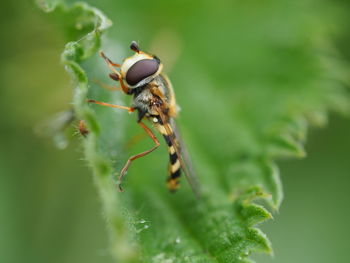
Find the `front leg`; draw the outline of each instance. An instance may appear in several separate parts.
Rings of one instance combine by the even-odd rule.
[[[135,111],[135,108],[131,107],[129,107],[118,105],[106,103],[90,99],[86,101],[89,103],[93,103],[108,107],[117,108],[121,109],[128,110],[129,113],[130,111],[130,113]]]
[[[116,67],[120,68],[120,65],[112,62],[101,50],[100,55],[106,62],[108,66],[113,72],[114,73],[109,74],[109,77],[114,80],[120,82],[120,86],[123,92],[129,95],[131,94],[131,89],[128,88],[124,83],[121,73],[117,71],[114,67]]]

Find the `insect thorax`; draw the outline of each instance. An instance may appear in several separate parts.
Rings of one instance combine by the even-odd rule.
[[[151,115],[157,115],[157,112],[154,111],[151,106],[153,102],[158,100],[167,105],[171,99],[172,94],[169,90],[169,82],[161,75],[157,75],[151,82],[146,85],[142,87],[137,88],[134,93],[133,106],[135,108],[139,111],[139,119],[145,116],[147,117]],[[157,88],[163,96],[163,98],[159,98],[159,97],[154,95],[151,91],[152,88]]]

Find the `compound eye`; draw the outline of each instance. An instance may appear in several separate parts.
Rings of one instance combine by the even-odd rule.
[[[132,66],[131,66],[127,72],[126,76],[126,80],[129,85],[133,86],[135,85],[144,79],[154,74],[158,71],[159,67],[159,61],[155,59],[144,59],[137,62]]]

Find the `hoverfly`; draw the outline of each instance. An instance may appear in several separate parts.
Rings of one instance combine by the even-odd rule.
[[[171,192],[175,192],[179,186],[179,179],[182,171],[184,172],[193,190],[197,196],[199,195],[197,181],[194,176],[192,167],[184,157],[188,156],[181,143],[175,124],[174,119],[177,115],[177,107],[174,92],[171,84],[168,78],[162,73],[163,65],[158,57],[141,51],[137,43],[133,41],[130,46],[131,50],[135,52],[134,55],[125,59],[122,64],[113,63],[103,52],[100,52],[101,57],[105,60],[112,73],[108,74],[110,78],[120,83],[121,90],[126,94],[133,96],[133,103],[131,107],[116,105],[93,100],[88,100],[88,102],[110,107],[122,109],[132,112],[138,112],[138,117],[137,122],[152,140],[155,144],[152,148],[148,150],[130,157],[120,172],[119,181],[119,187],[122,192],[121,183],[129,167],[133,161],[150,153],[160,146],[159,141],[150,128],[143,123],[144,118],[150,121],[155,129],[162,134],[167,145],[170,159],[168,170],[169,174],[167,178],[167,187]],[[119,72],[116,68],[120,68]]]

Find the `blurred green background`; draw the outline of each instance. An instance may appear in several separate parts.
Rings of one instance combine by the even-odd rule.
[[[0,262],[86,262],[112,262],[107,250],[108,240],[98,199],[89,170],[85,167],[79,142],[79,136],[72,136],[72,141],[66,150],[58,150],[49,139],[37,136],[34,132],[34,127],[57,112],[68,109],[72,94],[69,77],[59,63],[60,55],[66,41],[65,35],[49,16],[43,13],[31,1],[13,2],[4,0],[1,4],[1,30],[0,93],[1,129],[0,154]],[[261,226],[272,242],[275,253],[274,257],[260,255],[254,256],[258,262],[347,262],[350,231],[348,224],[350,217],[349,204],[350,164],[349,160],[350,144],[350,123],[348,119],[337,115],[331,115],[329,125],[324,129],[311,129],[306,147],[308,157],[303,160],[279,161],[284,186],[285,198],[279,213],[275,215],[275,219]],[[135,5],[131,2],[117,5],[115,10],[109,10],[107,14],[110,18],[118,17],[114,24],[125,43],[134,38],[123,25],[138,26],[142,21],[135,20],[134,11],[141,12],[145,6]],[[171,28],[173,23],[177,23],[179,34],[184,33],[187,41],[191,41],[191,32],[185,29],[187,25],[182,18],[191,15],[190,11],[181,8],[173,10],[174,16],[164,23]],[[343,57],[349,61],[350,31],[335,38],[335,42]],[[137,37],[141,40],[156,29],[140,30]],[[336,7],[350,10],[348,3],[334,0]],[[162,12],[162,8],[170,8],[164,3],[159,1],[156,12]],[[210,13],[213,3],[207,2],[203,9]],[[345,28],[350,22],[350,18],[339,23]],[[216,60],[208,53],[208,63]],[[331,1],[319,1],[323,6]],[[257,1],[251,1],[251,6],[258,5]],[[103,5],[106,1],[99,1],[98,5]],[[176,68],[177,73],[182,71]],[[204,46],[209,44],[202,42]]]

